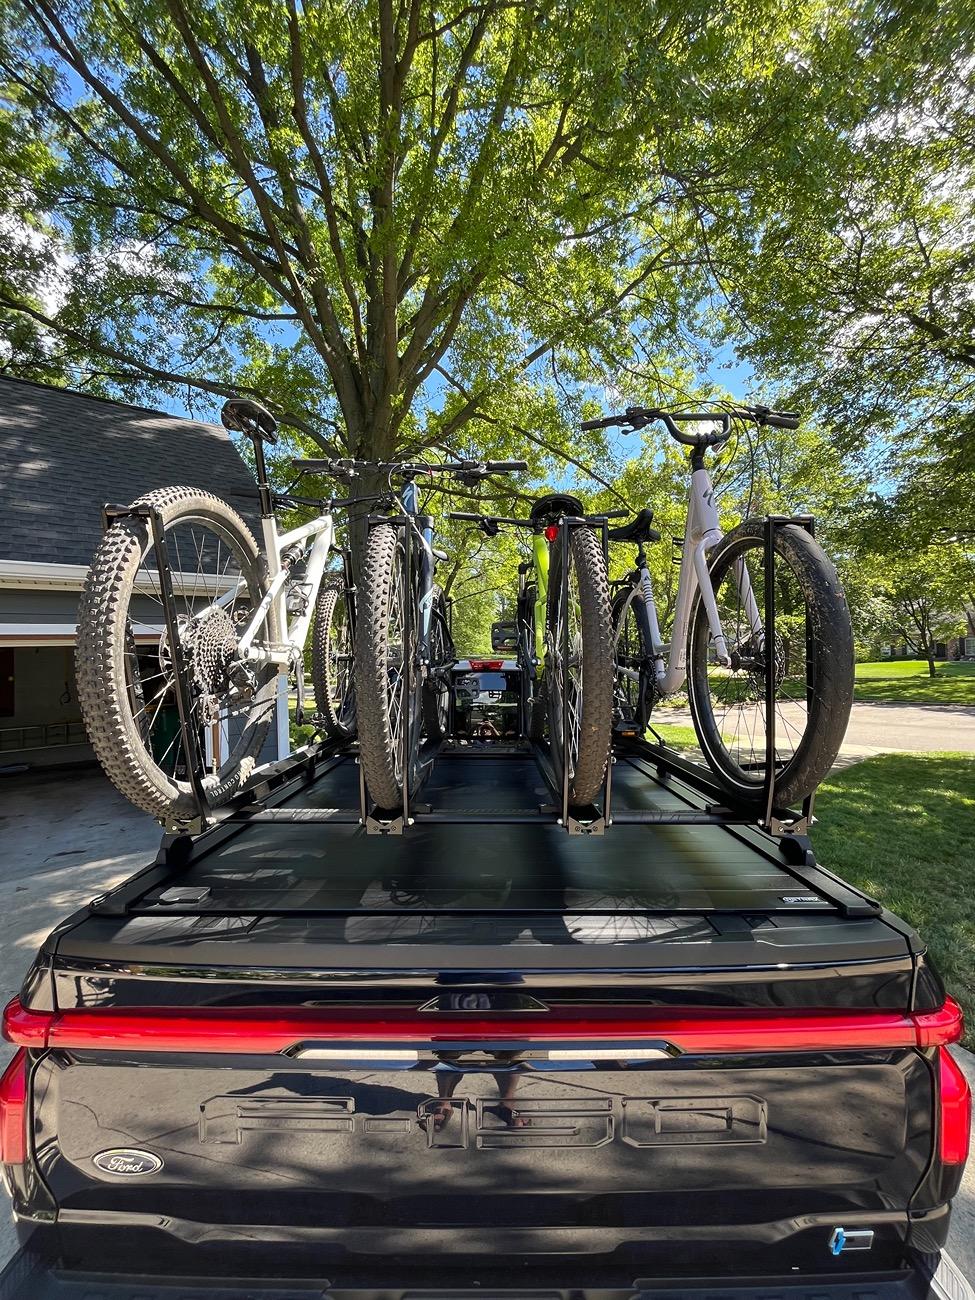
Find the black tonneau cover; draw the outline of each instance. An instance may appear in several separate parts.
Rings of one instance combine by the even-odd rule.
[[[357,769],[350,755],[329,760],[316,778],[250,819],[218,827],[197,841],[189,855],[169,850],[158,862],[62,926],[46,944],[55,1006],[172,1005],[176,980],[179,1004],[237,1004],[259,995],[306,996],[308,984],[335,995],[368,988],[382,993],[469,981],[583,991],[591,998],[619,997],[626,986],[656,1000],[751,1006],[912,1007],[919,947],[911,929],[817,865],[798,846],[742,824],[654,825],[625,823],[627,811],[712,811],[705,797],[678,776],[659,771],[644,753],[621,757],[614,768],[613,805],[618,820],[600,836],[574,836],[537,812],[548,793],[531,755],[487,749],[440,758],[422,796],[443,822],[420,819],[401,836],[371,836],[337,811],[335,820],[302,821],[302,809],[350,809],[357,802]],[[510,818],[501,824],[483,821],[489,810]]]

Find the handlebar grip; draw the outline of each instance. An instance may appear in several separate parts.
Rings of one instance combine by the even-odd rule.
[[[478,522],[484,517],[478,514],[467,512],[448,512],[447,518],[451,519]]]
[[[618,417],[610,417],[602,418],[584,421],[580,425],[580,429],[586,431],[611,426],[619,423]]]
[[[305,472],[311,472],[326,473],[333,467],[333,461],[329,459],[311,458],[297,458],[290,461],[292,468]]]
[[[522,471],[528,468],[527,462],[520,460],[494,460],[485,462],[485,468],[490,472],[507,472]]]
[[[786,430],[793,430],[799,427],[801,421],[801,417],[798,413],[775,412],[770,412],[764,421],[769,426]]]

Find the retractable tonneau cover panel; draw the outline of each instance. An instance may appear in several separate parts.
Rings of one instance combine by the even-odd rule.
[[[446,970],[498,975],[535,987],[582,988],[617,998],[628,985],[665,1001],[751,1006],[911,1007],[917,943],[910,929],[819,868],[791,864],[777,841],[744,827],[616,825],[602,838],[572,837],[550,824],[418,825],[402,837],[365,836],[358,826],[297,821],[240,826],[186,866],[153,868],[55,932],[46,949],[56,959],[54,1007],[93,1005],[82,973],[97,965],[96,1005],[171,1003],[175,967],[179,967],[180,1003],[237,1001],[261,972],[260,998],[275,984],[283,991],[306,979],[317,988],[441,986]],[[445,813],[476,800],[481,810],[544,799],[545,790],[529,758],[471,756],[439,764],[426,795]],[[614,785],[617,808],[687,808],[694,793],[675,780],[664,785],[640,762],[619,763]],[[354,800],[355,767],[342,763],[298,796],[302,808],[342,807]]]
[[[937,1022],[945,995],[909,928],[781,842],[739,825],[613,825],[602,838],[574,836],[526,817],[500,825],[422,822],[401,837],[372,837],[352,825],[264,815],[216,830],[192,855],[171,854],[51,936],[23,990],[22,1042],[29,1042],[33,1159],[12,1180],[22,1213],[57,1216],[58,1248],[70,1262],[90,1262],[93,1249],[122,1267],[153,1259],[219,1275],[304,1272],[363,1287],[435,1268],[442,1283],[502,1284],[500,1269],[523,1266],[526,1287],[630,1285],[637,1277],[876,1274],[942,1242],[956,1176],[937,1161]],[[440,762],[424,796],[445,815],[470,806],[510,809],[546,797],[529,760],[499,754]],[[635,759],[616,765],[615,808],[706,808],[690,788]],[[339,762],[300,795],[300,807],[343,808],[354,802],[355,769]]]

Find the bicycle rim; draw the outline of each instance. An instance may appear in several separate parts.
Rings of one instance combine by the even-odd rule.
[[[179,518],[165,528],[164,543],[173,585],[179,643],[188,669],[191,721],[197,733],[205,766],[205,787],[216,790],[239,769],[242,760],[253,752],[253,727],[269,723],[274,713],[274,692],[267,689],[276,672],[272,665],[240,666],[238,637],[250,621],[263,591],[256,565],[232,532],[215,519],[190,515]],[[189,757],[185,752],[176,699],[174,657],[164,614],[155,550],[151,543],[142,553],[130,592],[125,622],[124,697],[147,761],[181,790],[189,790]],[[257,643],[270,641],[267,619],[258,630]]]
[[[712,569],[712,582],[730,662],[723,665],[703,605],[699,600],[691,636],[689,684],[699,739],[706,756],[725,778],[743,790],[760,790],[766,784],[769,740],[767,686],[770,674],[773,683],[774,759],[776,783],[784,782],[791,767],[799,761],[811,729],[815,707],[816,653],[808,603],[800,572],[777,549],[774,555],[776,614],[774,644],[767,645],[765,626],[766,575],[763,540],[752,536],[727,549]],[[749,613],[749,589],[758,611]]]

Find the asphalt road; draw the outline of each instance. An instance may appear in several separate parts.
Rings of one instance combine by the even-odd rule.
[[[861,755],[899,750],[913,752],[938,751],[975,752],[975,706],[961,705],[912,705],[896,703],[854,703],[843,749]],[[689,709],[669,709],[662,706],[654,710],[654,719],[661,723],[673,723],[688,726],[693,725]],[[801,727],[800,711],[797,707],[795,722]]]
[[[855,703],[844,744],[874,747],[887,750],[898,749],[918,752],[938,750],[975,753],[975,705],[913,705],[897,703]]]

